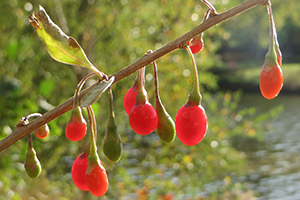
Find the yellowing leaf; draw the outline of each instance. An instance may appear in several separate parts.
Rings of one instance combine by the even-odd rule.
[[[60,62],[72,65],[76,65],[88,68],[94,72],[101,78],[103,77],[103,73],[102,73],[90,62],[85,53],[81,47],[74,38],[66,35],[50,18],[42,6],[39,6],[39,10],[37,14],[32,14],[28,17],[29,21],[44,45],[50,55],[54,59]]]

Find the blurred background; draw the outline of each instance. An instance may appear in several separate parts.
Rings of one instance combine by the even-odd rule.
[[[97,118],[98,132],[98,152],[109,177],[110,186],[105,196],[97,198],[87,192],[79,191],[72,181],[71,170],[73,161],[81,153],[89,139],[89,135],[79,142],[71,142],[65,138],[64,129],[72,113],[68,112],[49,123],[51,133],[46,139],[40,140],[34,136],[33,144],[43,169],[41,175],[36,179],[30,179],[26,173],[23,165],[27,148],[27,138],[20,140],[0,154],[0,199],[124,199],[295,199],[299,199],[300,168],[299,113],[300,39],[299,2],[290,0],[272,0],[273,12],[278,33],[278,38],[283,55],[284,86],[280,95],[273,100],[266,100],[260,94],[258,85],[260,72],[269,43],[269,23],[266,7],[259,6],[214,27],[204,32],[205,48],[195,56],[198,67],[203,99],[202,104],[206,111],[209,125],[206,137],[196,146],[188,147],[182,144],[177,137],[171,145],[161,141],[155,132],[143,137],[133,132],[128,122],[128,117],[123,108],[123,98],[126,92],[133,84],[137,72],[113,85],[115,111],[118,131],[122,138],[124,150],[121,160],[114,165],[104,155],[101,149],[108,116],[108,97],[105,93],[98,102],[93,105]],[[61,27],[63,31],[77,40],[95,66],[108,75],[117,71],[137,60],[149,49],[156,50],[200,24],[207,8],[201,1],[189,0],[162,0],[158,1],[126,0],[46,0],[0,0],[0,140],[13,131],[20,118],[34,112],[45,113],[73,96],[77,84],[89,71],[85,69],[58,63],[50,57],[28,21],[27,16],[36,11],[41,4],[55,23]],[[171,116],[175,118],[177,110],[185,103],[193,85],[193,73],[192,64],[187,53],[183,50],[177,50],[157,60],[159,74],[161,100]],[[146,68],[146,88],[151,103],[154,103],[153,73],[152,64]],[[220,13],[244,1],[241,0],[210,0]]]

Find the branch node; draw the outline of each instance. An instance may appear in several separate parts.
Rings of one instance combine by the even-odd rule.
[[[179,49],[185,49],[186,45],[185,43],[179,43],[178,46]]]
[[[271,4],[270,0],[267,0],[260,5],[264,6],[268,6],[266,5]]]
[[[16,128],[27,125],[29,123],[26,117],[22,117],[18,123],[18,125],[17,123],[15,127],[18,127]]]

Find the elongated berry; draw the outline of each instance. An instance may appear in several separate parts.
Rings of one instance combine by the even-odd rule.
[[[139,84],[139,89],[138,93],[136,97],[136,102],[134,106],[132,108],[129,115],[129,122],[132,129],[137,133],[141,135],[145,135],[149,134],[156,129],[158,121],[158,118],[155,110],[149,102],[148,100],[147,93],[144,87],[144,81],[145,67],[144,67],[140,69]]]
[[[129,122],[132,129],[137,133],[141,135],[145,135],[149,134],[155,130],[157,126],[158,122],[158,118],[157,114],[155,110],[149,102],[147,102],[143,105],[144,104],[135,104],[130,113],[129,118]]]
[[[34,131],[36,136],[41,139],[42,139],[46,138],[49,134],[50,131],[48,126],[49,125],[45,124],[44,125]]]
[[[113,103],[113,96],[111,88],[109,88],[110,112],[109,118],[108,120],[107,127],[103,144],[103,152],[110,161],[114,162],[118,162],[120,159],[122,155],[123,149],[123,147],[120,135],[118,134],[117,127],[115,120],[114,108]]]
[[[282,71],[280,67],[282,58],[282,55],[280,50],[279,47],[275,25],[272,13],[271,4],[269,1],[267,5],[270,25],[270,38],[269,49],[265,57],[265,61],[260,75],[260,80],[259,85],[261,93],[266,99],[272,99],[276,97],[278,95],[282,88],[283,84],[283,76]]]
[[[195,80],[194,81],[194,87],[188,98],[188,102],[180,108],[176,115],[175,120],[175,125],[176,133],[180,141],[186,145],[190,146],[198,144],[204,137],[206,133],[208,127],[206,114],[204,109],[201,105],[201,101],[202,97],[200,93],[199,81],[196,63],[193,55],[189,47],[185,48],[188,52],[193,64]]]
[[[175,124],[173,120],[169,114],[167,112],[162,104],[156,104],[156,105],[155,109],[158,117],[158,122],[156,130],[158,135],[160,138],[162,140],[168,143],[170,143],[174,141],[176,134],[175,128]]]
[[[107,192],[108,186],[109,185],[106,171],[104,167],[100,164],[92,163],[90,162],[88,167],[86,171],[85,177],[87,186],[89,190],[93,195],[98,196],[102,196]]]
[[[88,166],[88,156],[86,153],[82,153],[76,158],[72,166],[71,172],[72,178],[72,179],[74,183],[79,189],[84,191],[88,191],[88,188],[86,183],[85,176],[86,170]]]
[[[107,133],[104,139],[103,148],[103,152],[106,156],[111,162],[115,162],[115,163],[119,161],[122,155],[123,149],[123,147],[121,139],[119,135],[117,134],[116,136],[112,136],[112,134],[108,133]]]
[[[156,130],[158,135],[159,135],[160,139],[166,142],[170,143],[174,141],[176,135],[175,130],[175,125],[173,120],[168,113],[162,103],[159,94],[159,83],[157,69],[157,65],[155,61],[153,62],[154,74],[155,96],[155,110],[157,114],[158,118],[158,122]]]
[[[276,97],[278,95],[282,88],[283,84],[283,76],[281,68],[277,65],[271,66],[265,64],[263,67],[263,68],[260,75],[260,85],[259,83],[261,94],[267,99],[272,99]]]
[[[86,184],[89,190],[93,195],[97,196],[101,196],[105,194],[108,188],[108,180],[105,168],[103,167],[100,159],[97,152],[97,148],[96,144],[97,134],[96,121],[95,116],[93,110],[91,106],[88,106],[87,108],[90,124],[90,130],[91,136],[90,149],[88,159],[88,166],[86,170],[85,176]]]
[[[40,174],[42,169],[39,161],[36,155],[36,153],[33,147],[28,147],[28,149],[26,153],[26,158],[24,164],[25,169],[30,178],[37,178]]]
[[[67,138],[72,141],[78,141],[82,139],[83,139],[86,134],[87,126],[87,124],[85,120],[82,115],[80,107],[79,106],[74,108],[73,109],[73,110],[71,118],[67,124],[65,133]]]
[[[176,133],[180,141],[186,145],[190,146],[198,144],[204,137],[206,133],[207,127],[208,127],[206,114],[204,108],[200,105],[196,105],[188,107],[185,105],[181,107],[177,113],[175,120]]]

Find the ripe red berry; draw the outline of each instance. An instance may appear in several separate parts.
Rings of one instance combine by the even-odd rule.
[[[65,133],[67,138],[72,141],[78,141],[84,138],[85,134],[86,134],[87,126],[86,122],[81,124],[80,124],[76,121],[72,121],[74,122],[69,122],[66,127],[66,131]]]
[[[72,116],[66,127],[66,129],[65,133],[67,138],[72,141],[78,141],[84,138],[87,128],[87,124],[85,120],[82,115],[80,107],[78,107],[73,109]]]
[[[72,166],[71,172],[72,178],[74,183],[80,190],[87,191],[89,190],[86,183],[85,176],[86,170],[88,166],[88,155],[84,153],[82,153],[76,158]]]
[[[132,107],[133,107],[136,102],[136,98],[138,91],[138,87],[134,85],[134,86],[129,89],[126,94],[124,98],[123,104],[124,106],[124,108],[127,114],[129,115]]]
[[[89,190],[93,195],[98,196],[102,196],[107,192],[108,186],[108,180],[107,176],[106,171],[101,164],[99,165],[94,164],[93,167],[92,167],[86,171],[85,178],[87,186]]]
[[[42,139],[46,138],[49,134],[50,131],[48,126],[49,125],[45,124],[39,128],[38,129],[34,131],[36,136],[41,139]]]
[[[193,54],[200,52],[203,48],[204,46],[204,42],[202,38],[202,36],[198,36],[200,37],[196,37],[191,40],[190,43],[188,41],[187,45],[191,44],[190,45],[190,48]]]
[[[265,62],[262,69],[260,76],[260,80],[259,84],[261,93],[266,99],[272,99],[276,97],[279,93],[283,85],[283,76],[282,71],[280,67],[281,66],[282,56],[281,52],[279,48],[279,43],[278,43],[276,30],[273,16],[272,11],[271,5],[270,3],[266,5],[268,10],[269,19],[270,25],[270,38],[269,49],[265,57]]]
[[[279,93],[283,85],[283,76],[281,68],[278,65],[272,66],[264,64],[263,68],[260,75],[260,81],[259,86],[260,84],[260,90],[263,96],[267,99],[272,99],[276,97]]]
[[[204,137],[206,133],[207,127],[208,127],[206,114],[204,109],[201,105],[197,105],[186,107],[186,104],[179,109],[179,110],[176,116],[175,121],[175,126],[177,135],[181,142],[189,146],[195,145],[201,141]]]
[[[158,118],[157,114],[155,110],[152,106],[147,100],[145,104],[135,104],[133,108],[131,110],[129,117],[129,122],[131,126],[132,129],[137,133],[141,135],[145,135],[149,134],[156,129],[158,122]]]

